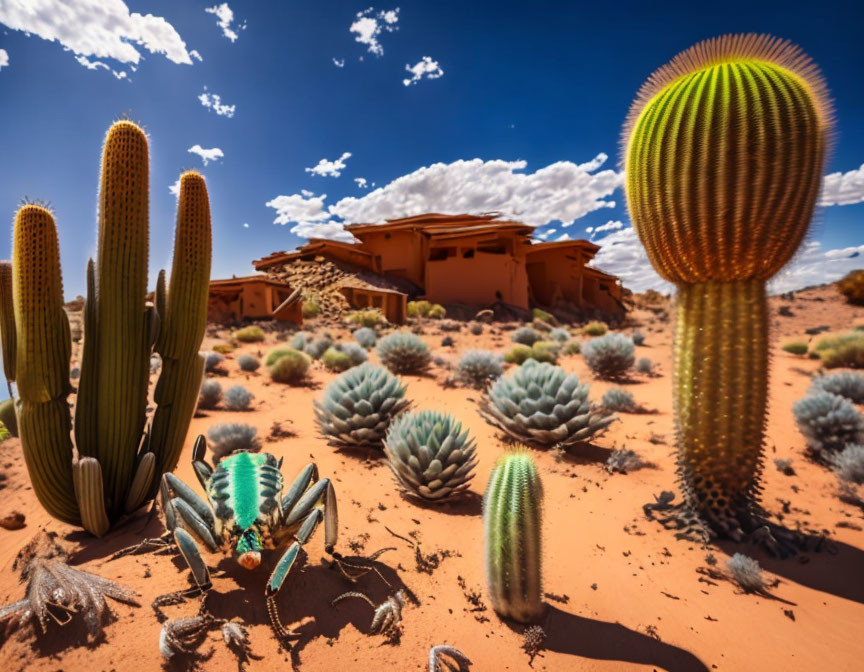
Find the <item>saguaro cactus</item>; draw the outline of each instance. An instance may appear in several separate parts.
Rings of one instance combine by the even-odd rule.
[[[11,382],[16,379],[15,366],[15,360],[17,345],[14,315],[12,281],[13,273],[11,260],[0,261],[0,349],[2,349],[2,359],[3,371],[9,387],[10,398],[12,394]]]
[[[521,622],[535,621],[543,612],[541,585],[541,520],[542,486],[535,464],[527,452],[507,454],[499,460],[493,470],[483,500],[486,572],[488,588],[493,607],[499,615]]]
[[[198,354],[205,327],[211,248],[209,203],[203,178],[195,172],[184,173],[181,182],[171,286],[166,298],[164,274],[160,273],[154,306],[146,303],[148,239],[148,140],[138,125],[122,120],[109,129],[103,150],[99,213],[98,258],[87,266],[87,298],[84,309],[84,339],[74,432],[78,456],[73,460],[70,413],[66,399],[71,389],[69,382],[70,344],[68,320],[64,311],[57,234],[51,213],[40,206],[25,205],[16,216],[13,263],[14,324],[17,344],[13,365],[20,395],[19,428],[26,461],[37,496],[51,515],[71,523],[79,523],[95,535],[102,535],[117,519],[141,506],[155,492],[161,474],[174,468],[191,420],[203,371],[203,360]],[[154,394],[157,407],[151,428],[144,432],[151,354],[156,343],[164,365]],[[0,326],[6,323],[0,271]]]
[[[699,532],[739,538],[766,525],[758,511],[767,392],[768,340],[765,283],[790,260],[806,234],[820,188],[832,120],[831,104],[817,67],[794,45],[768,36],[740,35],[707,40],[682,53],[649,77],[631,107],[623,138],[628,206],[632,221],[656,271],[678,287],[674,371],[678,468],[688,514],[697,514]]]

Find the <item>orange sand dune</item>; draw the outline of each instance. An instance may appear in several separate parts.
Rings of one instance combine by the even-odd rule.
[[[778,562],[749,546],[726,544],[711,549],[723,569],[727,556],[738,550],[757,557],[777,585],[771,591],[777,599],[745,594],[728,581],[708,579],[696,569],[705,566],[705,550],[644,519],[641,506],[674,482],[672,407],[670,380],[671,328],[650,312],[635,312],[649,338],[637,353],[658,363],[660,375],[626,386],[651,413],[622,415],[606,435],[562,460],[551,451],[535,453],[546,491],[544,518],[545,552],[544,585],[549,606],[544,622],[546,649],[533,661],[534,670],[801,671],[862,669],[864,611],[864,512],[838,500],[833,475],[804,458],[804,441],[795,426],[790,406],[804,394],[819,363],[774,350],[765,475],[764,505],[788,525],[827,532],[836,550]],[[271,334],[263,347],[245,345],[227,359],[224,383],[241,383],[255,394],[254,411],[246,413],[212,412],[195,419],[178,475],[198,489],[189,461],[193,436],[217,422],[232,420],[254,424],[265,438],[276,421],[297,435],[264,443],[264,449],[283,459],[286,480],[312,459],[334,481],[339,499],[340,551],[351,555],[351,542],[365,554],[390,545],[397,549],[382,555],[386,580],[407,586],[420,600],[404,609],[404,633],[398,647],[367,635],[372,610],[360,600],[348,600],[332,608],[329,601],[346,590],[364,590],[376,603],[386,598],[388,587],[372,574],[353,586],[328,567],[320,530],[309,544],[307,566],[290,578],[279,600],[283,620],[303,633],[290,654],[280,651],[269,627],[263,594],[267,568],[250,572],[219,556],[206,556],[216,571],[208,605],[216,617],[236,617],[249,625],[252,653],[249,670],[291,669],[315,671],[425,670],[429,647],[446,642],[466,652],[478,672],[530,669],[520,629],[498,620],[485,598],[480,500],[490,469],[502,449],[495,431],[478,416],[474,403],[480,392],[440,385],[447,373],[435,366],[428,377],[406,376],[408,395],[417,408],[437,408],[454,414],[476,436],[480,459],[469,501],[438,507],[421,507],[401,497],[384,462],[375,455],[337,452],[316,436],[311,403],[335,376],[317,367],[307,388],[271,384],[265,374],[242,374],[234,361],[241,352],[266,353],[275,343]],[[37,643],[19,632],[0,647],[2,670],[161,670],[157,640],[161,627],[149,605],[154,596],[186,587],[186,570],[173,555],[140,555],[109,562],[108,555],[146,535],[160,535],[162,523],[142,515],[99,541],[51,519],[40,509],[30,488],[17,439],[0,444],[0,464],[8,477],[0,499],[0,516],[16,509],[27,514],[25,529],[0,532],[0,604],[21,599],[24,590],[11,566],[17,553],[40,528],[57,531],[62,542],[75,549],[74,561],[85,569],[133,586],[141,595],[141,608],[111,603],[116,619],[105,628],[105,640],[89,649],[75,642],[71,631],[55,629]],[[776,343],[819,324],[841,330],[864,313],[841,303],[830,288],[811,290],[792,303],[793,317],[774,317]],[[456,348],[440,348],[441,334],[428,326],[426,339],[437,355],[453,360],[467,347],[507,348],[510,335],[454,333]],[[630,447],[657,466],[625,475],[609,475],[602,466],[611,448]],[[199,669],[236,670],[238,664],[214,630],[199,651],[208,656]],[[418,571],[414,550],[384,528],[403,536],[416,535],[422,554],[437,554],[440,564],[428,573]],[[560,364],[587,380],[592,378],[580,356],[563,358]],[[165,608],[171,618],[195,614],[197,602]],[[796,476],[786,476],[775,468],[773,458],[792,458]],[[592,381],[592,398],[598,398],[609,384]],[[772,300],[772,314],[788,301]]]

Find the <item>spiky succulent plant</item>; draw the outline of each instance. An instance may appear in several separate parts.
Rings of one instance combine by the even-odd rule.
[[[654,268],[677,287],[674,388],[679,475],[686,504],[682,523],[696,515],[702,522],[700,533],[720,534],[737,539],[757,530],[766,546],[773,542],[758,507],[766,412],[769,339],[765,283],[791,259],[806,235],[820,190],[833,115],[826,87],[817,67],[794,45],[767,35],[729,35],[704,41],[683,52],[648,78],[630,109],[623,135],[627,201],[632,222]]]
[[[431,502],[444,502],[464,495],[470,485],[477,459],[474,440],[451,415],[432,410],[406,413],[395,419],[387,433],[384,444],[389,465],[396,479],[406,494]]]
[[[380,447],[392,420],[411,403],[405,398],[406,389],[399,378],[380,366],[367,362],[345,372],[328,385],[320,400],[314,402],[316,422],[322,435],[335,445],[341,447]]]
[[[825,461],[829,460],[831,455],[843,450],[849,444],[864,444],[864,417],[846,398],[827,392],[816,392],[805,397],[793,405],[793,412],[799,429],[806,439],[811,453],[817,458]]]
[[[353,336],[357,343],[367,350],[368,350],[374,347],[377,341],[377,334],[374,329],[367,327],[360,327],[353,332]]]
[[[629,391],[619,388],[611,388],[603,394],[602,403],[604,407],[611,411],[624,412],[635,412],[638,408],[633,396]]]
[[[352,342],[347,342],[343,343],[337,343],[334,347],[347,356],[350,362],[350,366],[357,366],[367,361],[368,355],[365,349],[360,344]]]
[[[529,346],[533,345],[537,341],[542,340],[543,336],[541,333],[532,327],[524,326],[513,331],[511,335],[511,340],[516,343]]]
[[[624,334],[616,333],[611,333],[603,336],[593,338],[583,345],[581,349],[584,359],[594,374],[600,378],[612,380],[623,378],[634,366],[634,345],[632,339]]]
[[[616,418],[608,410],[592,405],[588,398],[589,385],[580,383],[576,374],[567,374],[560,366],[528,360],[518,368],[511,371],[495,381],[479,404],[479,412],[484,419],[518,441],[544,447],[560,446],[565,447],[584,441],[604,430]]]
[[[420,338],[409,332],[394,332],[380,339],[377,344],[376,351],[382,363],[391,371],[395,373],[419,373],[427,368],[431,360],[430,354],[427,346]]]
[[[244,354],[237,357],[237,362],[240,369],[245,372],[254,372],[260,367],[261,363],[256,357],[248,354]]]
[[[864,403],[864,373],[849,371],[842,371],[840,372],[819,376],[813,379],[811,386],[811,391],[823,391],[841,396],[856,404],[860,404]]]
[[[462,355],[457,365],[456,373],[460,381],[477,389],[481,389],[502,374],[502,358],[495,353],[483,350],[469,350]]]

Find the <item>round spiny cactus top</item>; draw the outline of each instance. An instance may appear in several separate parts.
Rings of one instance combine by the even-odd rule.
[[[833,116],[832,105],[819,70],[797,46],[770,36],[731,35],[700,42],[652,74],[640,90],[630,110],[622,138],[628,204],[632,221],[654,267],[665,279],[678,283],[769,279],[792,257],[806,234],[820,189]]]

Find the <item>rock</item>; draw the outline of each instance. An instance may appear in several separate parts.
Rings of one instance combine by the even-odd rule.
[[[0,527],[1,527],[7,530],[17,530],[25,527],[25,515],[18,511],[14,511],[4,516],[0,517]]]
[[[485,309],[476,313],[475,320],[486,322],[491,322],[494,316],[494,312],[489,309]]]

